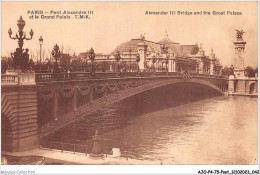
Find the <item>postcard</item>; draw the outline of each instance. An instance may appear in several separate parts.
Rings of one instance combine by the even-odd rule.
[[[44,165],[65,165],[58,173],[71,172],[78,165],[115,165],[151,165],[151,170],[158,165],[170,165],[175,167],[184,166],[181,173],[216,174],[258,174],[258,18],[258,1],[196,1],[181,2],[177,1],[75,1],[1,1],[1,152],[2,174],[19,173],[34,174],[48,172]],[[38,169],[31,169],[29,165],[43,165]],[[197,165],[195,170],[185,169],[190,165]],[[223,166],[215,169],[204,165]],[[79,168],[76,173],[89,173]],[[230,167],[225,169],[225,165],[234,165]],[[18,169],[13,166],[7,165],[19,165]],[[242,169],[235,165],[243,165]],[[124,173],[132,173],[131,169]]]

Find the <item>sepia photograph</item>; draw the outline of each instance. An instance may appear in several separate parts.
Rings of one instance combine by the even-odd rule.
[[[41,170],[22,170],[23,165],[42,165],[41,171],[45,173],[44,165],[68,165],[59,167],[77,167],[77,165],[150,165],[162,167],[166,165],[198,165],[195,174],[259,174],[258,159],[258,1],[190,1],[186,2],[174,1],[74,1],[1,1],[1,174],[37,174]],[[203,165],[243,165],[241,170],[235,167],[228,170],[207,168]],[[20,170],[13,170],[9,165],[20,165]],[[182,173],[191,172],[184,169]]]

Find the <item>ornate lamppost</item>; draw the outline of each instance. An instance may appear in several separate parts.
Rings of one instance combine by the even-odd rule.
[[[23,29],[26,23],[25,22],[22,18],[22,16],[20,16],[20,18],[17,22],[18,29],[18,34],[15,35],[15,37],[12,37],[12,32],[11,27],[8,31],[9,37],[14,40],[16,40],[17,38],[18,42],[19,48],[17,48],[13,55],[14,61],[14,67],[17,68],[15,67],[23,68],[27,68],[28,62],[29,60],[26,58],[24,57],[28,57],[28,51],[30,49],[26,49],[27,51],[27,52],[23,53],[23,48],[24,40],[31,40],[33,37],[34,32],[33,32],[32,28],[31,30],[29,34],[30,34],[30,38],[27,38],[25,32],[23,32]]]
[[[131,57],[132,49],[130,47],[129,51],[130,57],[130,70],[132,70],[132,64]]]
[[[93,64],[95,57],[94,49],[92,47],[89,52],[89,58],[91,61],[91,71],[92,75],[94,72],[93,68]]]
[[[136,56],[136,60],[138,67],[138,72],[139,70],[139,65],[140,59],[140,55],[139,52]]]
[[[167,53],[166,64],[166,72],[168,72],[168,67],[169,59],[169,55]]]
[[[43,43],[43,39],[41,35],[39,39],[40,49],[40,73],[41,71],[41,48]]]
[[[120,53],[118,50],[115,54],[115,58],[117,62],[118,71],[119,73],[119,62],[121,58]]]
[[[156,57],[154,55],[152,60],[154,72],[155,72],[155,67]]]
[[[58,61],[57,61],[61,54],[59,48],[60,47],[56,44],[53,49],[51,53],[54,58],[55,58],[54,71],[53,71],[56,75],[60,72],[59,71]],[[57,79],[57,76],[56,77]]]

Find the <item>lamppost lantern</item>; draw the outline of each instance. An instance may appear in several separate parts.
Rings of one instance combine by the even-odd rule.
[[[60,52],[59,51],[59,46],[56,44],[53,49],[55,52],[56,53]]]
[[[39,39],[39,44],[42,45],[43,43],[43,39],[41,35]]]
[[[118,50],[115,54],[115,58],[117,62],[120,61],[121,58],[120,53]]]
[[[118,71],[119,73],[119,63],[118,62],[119,62],[121,58],[120,53],[118,50],[115,54],[115,59],[117,62]]]
[[[91,72],[93,73],[94,72],[93,67],[93,62],[95,58],[95,53],[93,48],[91,48],[89,52],[89,58],[91,61]]]
[[[168,73],[168,67],[169,59],[169,55],[167,55],[166,58],[167,58],[166,61],[166,70]]]
[[[34,33],[32,29],[31,28],[30,34],[31,38],[27,38],[23,31],[23,29],[26,23],[25,22],[22,18],[22,15],[18,21],[17,20],[17,24],[19,31],[18,29],[19,36],[17,35],[14,37],[10,36],[12,35],[12,32],[11,27],[8,31],[9,36],[10,38],[15,40],[17,39],[18,41],[19,49],[22,50],[24,40],[31,40],[33,36]]]
[[[23,29],[25,25],[25,22],[22,18],[22,16],[19,17],[21,18],[17,21],[17,25],[20,30],[24,30]]]
[[[34,33],[32,29],[31,29],[30,33],[31,39],[33,37]]]
[[[153,56],[152,62],[153,64],[153,68],[155,72],[155,65],[154,65],[156,61],[156,58],[157,57]]]
[[[12,36],[12,32],[13,34],[11,27],[8,31],[9,37],[14,40],[18,40],[18,46],[20,47],[15,50],[17,51],[13,53],[14,64],[15,70],[18,66],[18,68],[22,68],[27,69],[28,65],[29,59],[26,58],[29,57],[27,52],[24,52],[23,54],[23,48],[24,40],[31,40],[34,34],[32,29],[31,28],[30,35],[32,37],[28,38],[27,39],[25,32],[24,33],[23,29],[26,23],[25,22],[22,18],[22,16],[20,16],[20,18],[17,22],[19,36],[17,33],[13,38]]]
[[[92,61],[94,61],[95,57],[95,53],[93,48],[91,48],[89,52],[89,59]]]
[[[40,49],[40,72],[41,70],[41,59],[42,61],[41,54],[41,47],[43,43],[43,39],[41,35],[39,39]],[[31,35],[32,30],[30,33]]]
[[[55,74],[59,73],[58,61],[56,60],[60,57],[60,53],[59,46],[56,44],[53,49],[51,53],[52,55],[55,59],[54,69],[54,73],[57,73]]]
[[[132,61],[131,58],[132,54],[131,56],[132,51],[131,47],[129,50],[130,60],[130,70],[132,70],[132,63],[131,65]]]
[[[136,62],[139,63],[140,61],[140,54],[138,53],[136,57]]]

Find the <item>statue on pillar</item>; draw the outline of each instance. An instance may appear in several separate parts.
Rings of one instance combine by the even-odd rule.
[[[233,62],[234,64],[234,73],[235,77],[244,77],[244,56],[245,46],[246,42],[243,39],[243,34],[246,33],[242,30],[236,30],[237,33],[236,34],[237,40],[233,42],[235,46],[235,53]]]
[[[202,56],[205,56],[205,52],[203,48],[203,44],[200,44],[199,50],[199,54]]]
[[[23,69],[27,69],[29,66],[29,56],[28,52],[29,50],[28,47],[22,55]]]
[[[236,30],[237,34],[236,33],[237,40],[243,40],[243,35],[245,32],[243,30],[239,31],[241,30]]]
[[[13,58],[14,65],[14,69],[15,69],[19,68],[21,60],[20,58],[22,57],[22,53],[20,49],[18,48],[16,48],[16,51],[12,53],[11,54],[12,60]]]
[[[24,53],[22,48],[22,51],[20,48],[16,48],[16,51],[13,53],[11,53],[11,56],[13,60],[14,64],[14,69],[22,69],[24,70],[28,68],[29,66],[29,55],[28,53],[29,49],[27,48]]]

